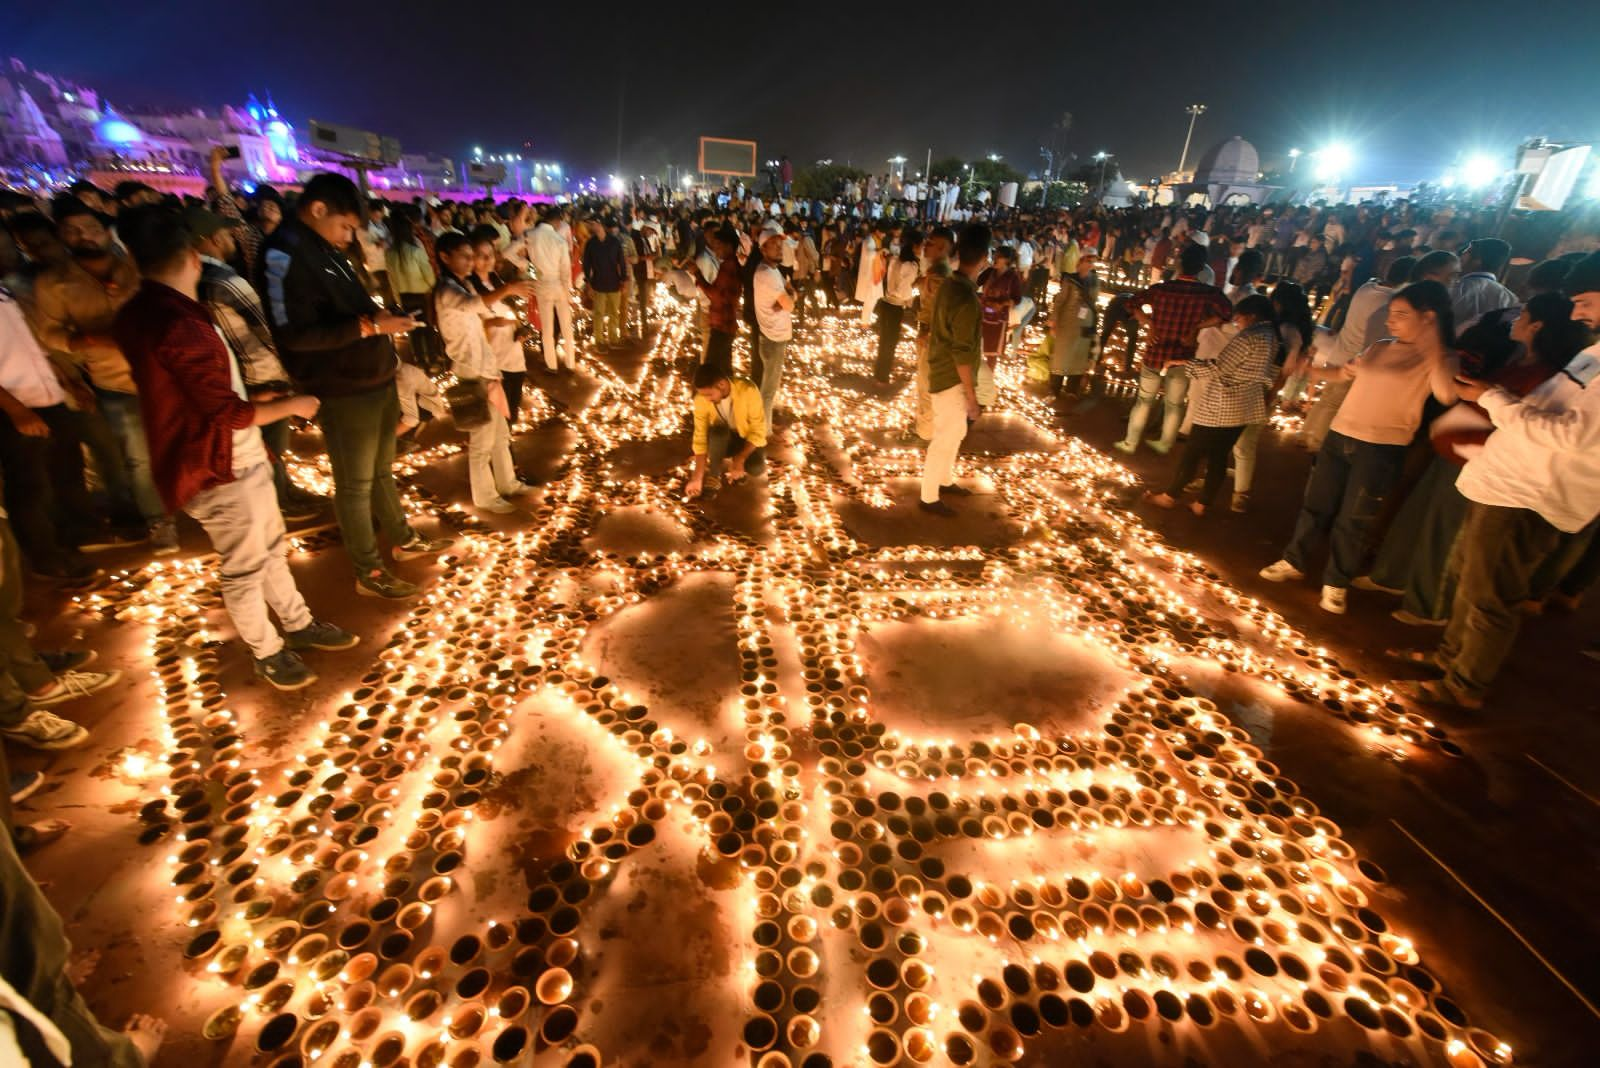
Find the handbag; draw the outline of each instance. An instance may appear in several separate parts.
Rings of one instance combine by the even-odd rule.
[[[486,425],[490,420],[490,409],[486,384],[480,379],[462,379],[445,389],[445,399],[450,410],[452,421],[458,430],[469,431]]]

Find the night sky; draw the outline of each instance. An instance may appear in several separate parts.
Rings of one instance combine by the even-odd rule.
[[[975,157],[996,151],[1024,172],[1040,168],[1039,145],[1062,110],[1075,116],[1067,148],[1083,160],[1101,148],[1118,154],[1129,177],[1146,178],[1176,166],[1191,101],[1210,105],[1196,129],[1196,151],[1236,133],[1255,143],[1266,166],[1284,151],[1343,139],[1355,150],[1354,181],[1434,180],[1459,156],[1485,150],[1511,160],[1516,142],[1530,136],[1600,142],[1600,4],[1590,0],[1540,0],[1520,6],[1477,0],[1422,4],[1350,2],[1241,5],[1170,3],[987,3],[723,4],[703,8],[678,0],[638,5],[533,2],[224,4],[163,0],[153,4],[28,4],[26,17],[6,18],[3,52],[99,89],[118,105],[214,105],[270,90],[284,116],[300,127],[308,116],[396,135],[407,149],[465,158],[474,145],[562,161],[570,174],[603,176],[616,167],[621,100],[621,158],[627,174],[692,163],[697,134],[756,139],[764,157],[786,152],[799,163],[825,157],[885,170],[889,155]]]

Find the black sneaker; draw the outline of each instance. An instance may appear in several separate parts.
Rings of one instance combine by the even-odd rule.
[[[317,676],[295,652],[285,647],[275,654],[255,661],[255,673],[280,691],[291,691],[305,688],[317,680]]]
[[[947,518],[954,517],[959,513],[943,501],[929,502],[919,501],[919,508],[925,512]]]
[[[973,491],[957,484],[950,484],[939,487],[940,496],[968,497],[973,495]]]
[[[80,559],[46,567],[34,567],[33,572],[36,576],[53,582],[66,589],[83,589],[92,586],[104,578],[105,572]]]
[[[431,539],[419,533],[413,532],[412,536],[400,546],[396,546],[393,551],[394,557],[398,562],[426,555],[435,555],[451,547],[456,541],[452,538],[445,537]]]
[[[390,599],[402,599],[411,597],[420,593],[421,587],[399,578],[380,568],[373,571],[366,575],[357,576],[357,594]]]
[[[80,553],[96,553],[139,545],[148,540],[147,536],[139,536],[108,529],[97,531],[81,540],[76,547]]]
[[[332,651],[348,649],[358,644],[360,640],[358,636],[333,624],[321,621],[314,620],[306,628],[284,634],[286,645],[293,650],[312,649]]]
[[[96,650],[71,650],[69,651],[39,651],[37,655],[55,675],[80,669],[98,658]]]
[[[326,505],[325,498],[307,494],[296,495],[291,493],[281,505],[280,509],[285,519],[292,521],[301,521],[312,518],[322,513]]]

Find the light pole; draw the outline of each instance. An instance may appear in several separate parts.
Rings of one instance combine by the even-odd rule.
[[[1177,170],[1180,174],[1185,172],[1188,152],[1190,147],[1196,122],[1199,116],[1207,110],[1207,104],[1191,104],[1186,107],[1186,112],[1191,116],[1189,125],[1180,159],[1180,163]]]
[[[1105,188],[1105,180],[1106,164],[1111,155],[1103,150],[1094,154],[1093,158],[1100,163],[1100,174],[1096,197],[1097,202],[1103,203]]]
[[[1288,153],[1291,162],[1290,164],[1289,173],[1293,175],[1298,158],[1303,154],[1299,148],[1291,148]]]

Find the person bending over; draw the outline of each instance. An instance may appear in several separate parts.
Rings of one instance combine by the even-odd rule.
[[[766,446],[768,434],[762,397],[759,388],[747,379],[735,377],[717,363],[704,363],[696,369],[693,381],[694,391],[693,468],[685,489],[689,499],[698,498],[708,486],[715,490],[723,477],[730,484],[740,481],[748,473],[760,473],[761,458],[757,451]]]

